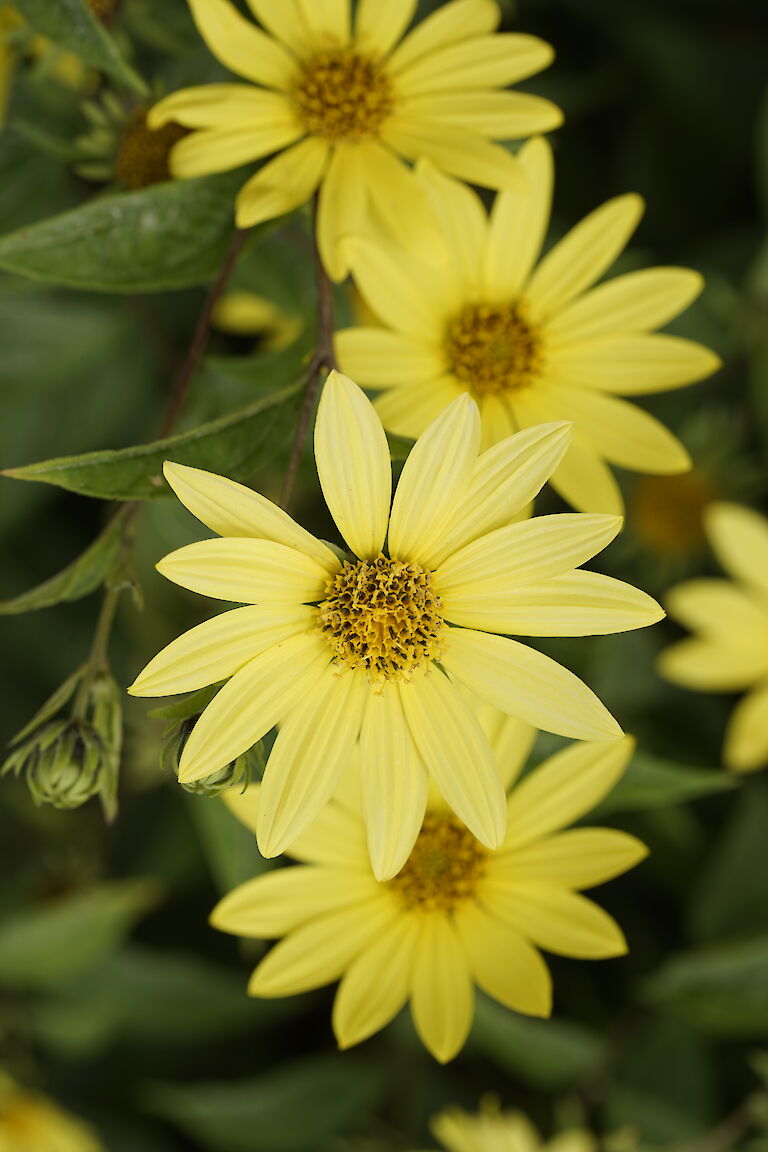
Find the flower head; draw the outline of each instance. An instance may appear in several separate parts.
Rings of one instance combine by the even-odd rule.
[[[454,397],[467,390],[479,404],[486,448],[520,429],[561,418],[573,422],[571,446],[551,478],[553,486],[578,510],[621,513],[622,499],[608,463],[649,473],[677,473],[691,466],[687,450],[653,416],[620,398],[678,387],[706,377],[718,367],[718,358],[703,346],[678,337],[651,333],[683,310],[699,293],[703,283],[698,273],[682,268],[655,268],[629,273],[592,287],[624,248],[640,217],[643,203],[636,195],[621,196],[596,209],[537,262],[548,224],[552,179],[552,153],[544,139],[531,140],[518,156],[529,178],[526,188],[500,190],[489,217],[475,193],[426,164],[419,167],[421,182],[427,190],[451,258],[437,270],[423,261],[415,247],[384,245],[363,237],[346,242],[357,287],[383,326],[350,328],[337,334],[337,353],[342,369],[366,387],[382,390],[376,405],[385,427],[396,433],[415,437]]]
[[[392,475],[387,439],[371,403],[351,380],[332,372],[321,396],[315,434],[315,454],[322,491],[348,551],[343,559],[264,498],[233,482],[192,468],[168,464],[165,475],[183,503],[220,537],[176,550],[157,566],[170,580],[203,594],[248,605],[215,617],[176,640],[150,662],[130,690],[136,695],[157,696],[192,690],[232,677],[206,708],[185,744],[178,776],[187,782],[212,774],[244,752],[276,724],[281,727],[265,769],[258,834],[261,851],[271,857],[288,847],[327,802],[358,739],[364,756],[364,810],[375,873],[383,879],[399,871],[413,846],[425,812],[428,778],[475,837],[491,849],[503,841],[506,817],[503,791],[490,744],[458,685],[530,724],[577,739],[614,740],[622,730],[584,683],[545,655],[504,635],[559,636],[619,632],[653,623],[664,614],[654,600],[622,582],[578,568],[616,536],[621,519],[605,515],[567,514],[514,522],[564,454],[569,430],[563,422],[530,429],[479,455],[480,419],[472,398],[462,395],[424,432],[406,461],[390,508]]]
[[[633,747],[629,738],[602,744],[572,744],[515,784],[533,735],[525,726],[479,704],[477,710],[494,745],[509,792],[507,831],[498,851],[489,851],[435,795],[415,844],[401,871],[383,882],[373,876],[366,849],[359,783],[370,769],[365,748],[360,753],[361,774],[350,770],[337,794],[312,827],[297,839],[290,853],[303,863],[246,882],[223,899],[211,916],[214,927],[239,935],[282,939],[255,969],[248,990],[253,996],[278,997],[302,992],[341,979],[333,1011],[333,1028],[341,1047],[355,1045],[386,1025],[409,1000],[416,1029],[425,1045],[440,1062],[453,1058],[465,1042],[472,1020],[475,985],[514,1011],[545,1017],[551,1012],[551,979],[539,948],[560,955],[592,959],[622,955],[627,949],[620,929],[608,915],[578,892],[618,875],[645,857],[644,845],[621,831],[589,828],[562,830],[592,808],[613,786],[626,767]],[[228,806],[248,827],[259,827],[260,787],[256,784],[243,794],[227,793]]]
[[[515,139],[559,126],[560,110],[541,97],[504,91],[506,86],[541,71],[553,59],[551,47],[533,36],[495,32],[501,13],[494,0],[451,0],[405,35],[416,8],[416,0],[360,0],[353,25],[350,0],[247,0],[260,28],[241,15],[229,0],[188,0],[199,29],[214,55],[227,67],[247,81],[181,90],[158,103],[150,119],[155,128],[172,119],[196,131],[176,147],[171,165],[176,175],[186,177],[228,169],[279,152],[244,185],[237,200],[237,224],[244,228],[285,213],[306,202],[319,187],[318,243],[328,274],[340,280],[348,268],[339,240],[379,226],[420,246],[431,244],[435,233],[427,203],[404,163],[427,156],[445,172],[496,189],[521,180],[515,158],[494,140]]]
[[[732,714],[725,737],[724,756],[726,765],[735,772],[750,772],[768,764],[768,521],[756,512],[736,504],[715,501],[704,515],[709,541],[731,580],[710,578],[693,579],[677,586],[666,596],[670,614],[699,635],[677,642],[661,654],[659,669],[664,677],[685,687],[704,692],[747,692]]]
[[[584,1129],[571,1129],[561,1132],[550,1141],[545,1142],[525,1115],[518,1111],[502,1111],[496,1099],[487,1096],[481,1102],[478,1113],[470,1114],[459,1108],[449,1108],[437,1115],[431,1122],[431,1128],[436,1138],[447,1152],[548,1152],[595,1152],[596,1142],[593,1136]]]

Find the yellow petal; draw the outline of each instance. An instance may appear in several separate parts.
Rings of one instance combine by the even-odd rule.
[[[263,997],[283,997],[314,989],[337,980],[358,954],[373,941],[389,932],[396,919],[393,903],[382,891],[378,899],[329,914],[299,928],[277,944],[256,969],[249,984],[249,995]]]
[[[296,0],[297,8],[303,17],[304,22],[316,46],[320,50],[342,46],[348,42],[350,34],[350,0]]]
[[[249,85],[233,83],[219,83],[177,90],[161,100],[150,109],[147,118],[148,125],[153,131],[172,121],[194,129],[266,128],[273,124],[280,126],[298,125],[296,111],[286,96]]]
[[[418,168],[418,180],[426,190],[432,210],[438,221],[442,234],[446,238],[449,255],[456,277],[462,282],[465,292],[472,295],[479,291],[479,262],[485,231],[485,213],[482,202],[476,194],[462,183],[441,173],[428,161],[422,161]]]
[[[229,0],[189,0],[190,8],[197,27],[211,51],[226,68],[249,80],[272,88],[287,89],[295,82],[298,72],[296,60],[281,44],[257,28],[237,11]]]
[[[481,452],[485,452],[494,446],[517,432],[517,427],[512,414],[511,408],[504,397],[491,394],[480,398],[479,403],[481,422]]]
[[[724,757],[726,765],[731,771],[739,773],[753,772],[768,764],[768,683],[762,683],[737,704],[731,716],[726,733],[724,749]]]
[[[179,769],[180,782],[191,782],[220,769],[251,747],[280,720],[308,693],[314,690],[332,655],[330,648],[317,633],[303,633],[278,644],[257,656],[230,679],[209,704],[196,724],[184,748]]]
[[[538,952],[520,934],[476,905],[464,904],[457,910],[456,922],[468,959],[472,978],[482,990],[511,1010],[533,1016],[548,1017],[552,1009],[552,983],[546,964]]]
[[[368,693],[360,736],[360,789],[372,869],[377,880],[386,881],[400,871],[410,854],[423,821],[427,799],[427,775],[406,720],[397,684],[386,683],[381,691]]]
[[[374,142],[358,146],[364,168],[373,208],[384,228],[384,243],[395,241],[414,258],[432,266],[444,264],[446,255],[445,242],[425,191],[411,169],[390,149]]]
[[[501,19],[501,12],[494,0],[452,0],[431,13],[413,29],[392,55],[389,68],[394,73],[409,66],[416,60],[432,53],[448,45],[493,32]]]
[[[298,124],[274,125],[270,124],[262,127],[238,127],[231,129],[207,129],[196,131],[185,137],[173,147],[170,163],[172,174],[179,178],[190,178],[233,169],[293,143],[303,132]]]
[[[340,142],[332,150],[329,164],[320,189],[317,219],[317,243],[323,264],[331,279],[337,282],[345,278],[349,271],[349,261],[343,242],[346,237],[366,234],[368,179],[359,145]]]
[[[226,895],[215,907],[210,917],[210,924],[218,930],[245,937],[276,938],[296,929],[303,924],[340,909],[366,903],[376,896],[376,887],[371,877],[359,872],[350,873],[344,869],[310,866],[277,869],[245,882]]]
[[[547,340],[550,347],[615,332],[634,333],[646,332],[662,326],[685,309],[702,292],[704,281],[700,274],[690,269],[673,267],[656,267],[627,273],[598,286],[571,303],[550,320],[547,326]]]
[[[628,194],[609,201],[588,215],[551,249],[535,270],[526,288],[526,300],[535,310],[536,318],[549,316],[569,302],[580,292],[596,281],[610,266],[625,246],[636,226],[643,211],[643,201],[638,195]]]
[[[417,0],[389,0],[384,4],[379,0],[360,0],[357,8],[355,28],[355,43],[363,53],[369,53],[374,56],[384,56],[398,43],[413,18],[417,5]]]
[[[461,686],[460,690],[480,724],[488,739],[496,758],[498,770],[503,788],[507,791],[520,774],[535,740],[537,734],[534,728],[516,717],[509,716]]]
[[[423,159],[430,160],[439,168],[468,182],[491,188],[520,187],[523,180],[516,158],[502,146],[491,142],[471,131],[442,125],[402,114],[392,116],[383,126],[381,138],[395,150],[414,162]]]
[[[354,959],[343,976],[335,1000],[333,1010],[333,1026],[340,1048],[345,1049],[361,1042],[387,1025],[406,1003],[410,991],[412,970],[419,925],[418,917],[404,917],[397,921],[386,935],[374,941]]]
[[[497,194],[489,219],[483,255],[483,281],[485,292],[491,301],[507,304],[517,297],[539,254],[548,228],[551,207],[553,180],[553,159],[550,143],[540,138],[529,140],[518,152],[517,159],[526,180],[525,185],[518,189],[504,189]]]
[[[534,95],[508,91],[461,90],[433,92],[404,98],[397,107],[404,117],[413,117],[420,121],[429,121],[442,125],[453,125],[489,138],[509,140],[555,129],[562,123],[563,117],[558,107],[548,100]]]
[[[563,828],[579,819],[591,810],[610,792],[626,770],[634,750],[634,739],[627,737],[607,744],[576,743],[552,756],[523,779],[512,792],[508,804],[508,830],[504,848],[514,848],[515,855],[520,848]]]
[[[266,29],[280,40],[292,51],[301,57],[308,55],[311,50],[309,43],[309,35],[307,27],[297,5],[297,0],[245,0],[256,18]]]
[[[389,385],[406,386],[437,377],[446,369],[439,345],[419,340],[384,328],[356,327],[337,332],[335,338],[336,355],[342,370],[363,387],[376,388]]]
[[[349,239],[344,246],[357,285],[365,300],[385,325],[420,341],[442,341],[447,319],[459,306],[458,286],[453,278],[414,259],[402,251],[361,239]]]
[[[421,436],[449,405],[466,392],[451,375],[426,379],[422,382],[387,389],[375,398],[374,405],[385,428],[396,434],[411,438]]]
[[[562,459],[570,439],[570,425],[563,422],[551,422],[526,429],[483,453],[478,457],[467,492],[461,499],[432,558],[436,566],[461,548],[510,522],[537,494]]]
[[[264,771],[257,831],[259,850],[265,858],[274,857],[290,847],[329,801],[359,734],[367,683],[363,674],[349,671],[338,677],[328,668],[305,698],[298,701],[282,723]]]
[[[489,848],[496,848],[504,839],[506,808],[505,795],[492,751],[484,732],[462,695],[440,670],[433,666],[426,674],[417,674],[411,682],[399,685],[403,709],[414,741],[443,799],[475,836]]]
[[[709,506],[705,514],[705,521],[708,537],[721,563],[731,575],[755,587],[762,593],[768,592],[768,521],[754,510],[733,503],[717,502]]]
[[[503,87],[527,78],[547,67],[555,56],[551,46],[537,37],[515,33],[498,33],[494,35],[476,36],[433,51],[403,68],[401,60],[393,59],[390,66],[397,77],[397,87],[406,99],[422,94],[454,89],[469,89]]]
[[[585,897],[557,886],[524,882],[516,883],[488,880],[485,887],[486,899],[490,910],[540,947],[555,954],[584,959],[600,959],[620,956],[627,952],[626,941],[616,922],[605,912]]]
[[[325,500],[340,532],[352,551],[360,558],[373,559],[381,553],[387,531],[391,496],[391,464],[388,443],[382,425],[371,403],[353,381],[337,372],[331,372],[325,384],[319,405],[315,430],[315,455],[318,473]]]
[[[685,339],[664,334],[628,336],[611,334],[551,349],[547,359],[547,376],[554,383],[562,383],[626,395],[648,394],[684,386],[708,377],[720,367],[720,359],[704,346]]]
[[[725,579],[701,578],[684,582],[668,592],[665,599],[669,613],[687,628],[720,638],[727,644],[730,639],[732,647],[764,649],[768,661],[768,605],[752,591]]]
[[[175,640],[154,657],[138,676],[128,691],[134,696],[163,696],[196,690],[229,678],[262,651],[291,636],[314,629],[316,616],[313,608],[305,606],[259,606],[239,608],[225,612],[193,628]]]
[[[580,679],[545,655],[511,639],[455,627],[450,632],[448,646],[440,661],[453,676],[473,692],[509,714],[517,716],[538,728],[578,739],[610,742],[622,735],[620,727],[594,694]]]
[[[515,588],[506,593],[474,591],[470,584],[444,598],[444,613],[454,624],[485,631],[526,636],[586,636],[618,633],[652,625],[664,617],[664,610],[647,594],[622,581],[590,571],[576,571]]]
[[[494,861],[494,869],[509,879],[550,883],[572,889],[585,889],[601,884],[632,868],[647,856],[648,850],[644,844],[633,836],[613,829],[577,828],[539,840],[504,855],[503,860]]]
[[[307,202],[315,191],[322,178],[329,154],[328,146],[322,139],[308,138],[294,145],[261,168],[243,187],[238,195],[236,207],[238,228],[250,228],[259,223],[285,214]]]
[[[359,815],[332,800],[317,816],[313,822],[291,845],[290,856],[303,861],[341,867],[347,870],[356,870],[371,876],[363,822]],[[251,827],[256,828],[255,822]]]
[[[479,413],[475,404],[465,392],[455,400],[427,429],[415,444],[404,465],[394,497],[389,528],[389,551],[393,558],[430,565],[432,549],[445,531],[446,526],[469,483],[478,453],[480,437]]]
[[[311,557],[291,547],[270,540],[228,537],[200,541],[179,549],[165,557],[157,565],[157,570],[169,580],[198,593],[219,599],[243,603],[295,604],[319,601],[323,596],[328,578],[328,570]]]
[[[339,561],[332,551],[299,525],[286,513],[275,504],[253,490],[218,475],[199,469],[167,461],[163,467],[165,478],[178,498],[194,516],[218,535],[228,537],[255,537],[269,540],[291,547],[311,557],[331,573],[338,571]]]
[[[726,692],[740,691],[751,686],[768,673],[768,653],[763,646],[750,644],[741,646],[730,638],[724,639],[718,636],[704,639],[686,639],[670,646],[659,655],[658,672],[669,681],[697,691]]]
[[[473,989],[466,957],[462,943],[454,926],[447,916],[437,913],[424,916],[415,950],[412,979],[411,1010],[416,1029],[423,1043],[440,1063],[445,1063],[455,1057],[464,1044],[471,1025],[474,1005]]]

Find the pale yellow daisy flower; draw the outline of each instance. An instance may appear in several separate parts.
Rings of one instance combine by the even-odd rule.
[[[342,279],[348,270],[339,239],[378,228],[426,245],[435,234],[427,204],[404,162],[426,157],[461,179],[496,189],[521,180],[513,154],[494,141],[516,139],[557,127],[563,118],[556,106],[538,96],[504,91],[506,86],[537,73],[552,61],[552,48],[535,36],[496,32],[501,12],[494,0],[451,0],[405,34],[417,7],[417,0],[359,0],[353,23],[350,0],[247,0],[260,28],[240,14],[229,0],[188,0],[197,25],[211,51],[229,69],[248,82],[215,84],[178,91],[157,104],[149,120],[154,128],[172,120],[196,131],[175,148],[171,170],[183,178],[235,168],[262,157],[277,154],[243,185],[237,200],[236,222],[243,229],[288,212],[308,201],[319,187],[318,242],[325,267],[334,279]]]
[[[597,959],[624,955],[627,943],[615,921],[580,892],[620,874],[646,856],[645,846],[624,832],[595,828],[563,829],[595,806],[621,776],[630,757],[633,743],[628,737],[608,744],[575,744],[556,754],[512,787],[507,802],[507,831],[498,852],[489,851],[439,800],[431,803],[416,843],[401,872],[385,882],[378,881],[370,870],[356,773],[350,771],[343,788],[290,850],[302,866],[281,868],[242,884],[221,901],[210,918],[214,927],[241,936],[281,939],[254,970],[248,990],[252,996],[281,998],[341,980],[333,1008],[333,1030],[342,1049],[357,1044],[387,1025],[408,1001],[420,1040],[441,1063],[452,1059],[463,1046],[473,1019],[475,985],[514,1011],[545,1018],[552,1010],[551,978],[538,948],[569,957]],[[498,754],[505,785],[514,784],[529,743],[517,724],[478,706]],[[248,827],[259,828],[261,804],[258,784],[243,793],[227,792],[228,806]],[[365,749],[359,756],[364,776],[367,766]]]
[[[688,452],[652,415],[620,398],[676,388],[710,375],[720,362],[705,346],[654,330],[681,312],[702,291],[702,278],[685,268],[654,268],[629,273],[592,287],[623,250],[640,218],[644,204],[638,195],[623,195],[597,208],[539,259],[548,226],[553,178],[552,150],[543,139],[533,139],[517,154],[528,179],[526,188],[500,191],[488,216],[476,193],[425,164],[419,169],[451,258],[438,269],[423,262],[413,247],[384,245],[366,238],[345,243],[358,289],[384,326],[351,328],[336,335],[337,355],[342,368],[365,387],[382,391],[376,405],[385,427],[403,436],[416,436],[454,397],[467,390],[480,405],[485,448],[519,429],[560,418],[574,423],[572,444],[550,481],[567,502],[580,510],[620,513],[624,503],[608,463],[649,473],[676,473],[690,467]]]
[[[430,1126],[434,1135],[446,1152],[596,1152],[597,1143],[593,1135],[584,1129],[566,1129],[548,1141],[543,1141],[537,1130],[523,1113],[515,1110],[502,1111],[494,1097],[482,1100],[478,1114],[471,1114],[459,1108],[448,1108],[433,1119]]]
[[[727,767],[736,772],[751,772],[768,765],[768,520],[755,511],[733,503],[714,502],[704,514],[707,535],[720,563],[732,579],[702,578],[684,582],[669,592],[666,599],[670,614],[697,634],[671,646],[660,656],[659,671],[671,682],[702,692],[748,692],[732,713],[726,733],[723,756]]]
[[[364,810],[375,872],[384,879],[399,870],[413,845],[425,811],[428,777],[474,836],[493,849],[505,838],[506,805],[492,750],[472,710],[456,688],[460,682],[488,702],[542,729],[577,739],[614,740],[621,728],[587,686],[549,657],[500,633],[534,636],[605,634],[649,625],[664,616],[656,601],[625,583],[578,568],[616,536],[622,521],[609,515],[565,514],[511,522],[538,491],[567,448],[568,426],[553,424],[525,431],[479,456],[480,422],[476,404],[462,395],[431,424],[408,455],[391,505],[392,472],[387,438],[371,403],[350,379],[331,372],[321,397],[315,431],[315,456],[323,495],[349,552],[342,558],[269,501],[238,484],[192,468],[168,463],[165,476],[183,503],[222,539],[204,540],[171,553],[157,567],[171,580],[198,593],[248,605],[214,618],[183,635],[152,660],[129,691],[136,695],[157,696],[189,691],[230,678],[199,718],[180,759],[180,780],[189,783],[221,769],[276,725],[281,725],[264,774],[258,835],[261,852],[271,857],[286,849],[329,800],[353,745],[360,739],[364,764]]]

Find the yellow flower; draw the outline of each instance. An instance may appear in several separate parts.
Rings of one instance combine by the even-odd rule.
[[[273,302],[258,294],[245,290],[233,289],[223,295],[217,303],[213,311],[212,324],[218,330],[232,335],[257,338],[263,351],[278,351],[290,346],[301,333],[302,323],[298,317],[286,313]]]
[[[366,387],[384,390],[376,405],[385,427],[401,435],[415,436],[456,396],[467,389],[480,405],[486,448],[518,429],[557,419],[573,421],[572,445],[551,480],[565,500],[580,510],[620,513],[623,501],[608,463],[651,473],[677,473],[691,466],[686,450],[653,416],[620,398],[677,387],[706,377],[720,365],[717,357],[703,346],[671,335],[650,334],[686,307],[702,288],[701,276],[683,268],[654,268],[626,274],[592,288],[624,248],[642,213],[642,200],[636,195],[619,196],[589,214],[536,264],[548,225],[553,176],[551,148],[543,139],[533,139],[517,155],[528,176],[527,188],[500,191],[489,217],[473,191],[424,164],[419,170],[451,256],[444,267],[425,265],[413,248],[386,246],[364,238],[345,242],[357,286],[384,326],[352,328],[337,334],[337,352],[342,369]]]
[[[728,768],[736,772],[753,772],[768,763],[768,521],[756,512],[736,504],[715,501],[704,514],[707,536],[719,560],[732,580],[705,578],[688,581],[676,587],[666,596],[670,614],[699,635],[674,644],[661,655],[659,666],[661,674],[674,683],[703,692],[733,692],[750,690],[733,711],[726,733],[723,757]]]
[[[434,234],[426,201],[403,161],[426,157],[458,177],[496,189],[521,180],[513,154],[493,140],[515,139],[559,126],[561,114],[552,103],[536,96],[504,91],[505,86],[537,73],[552,61],[551,46],[532,36],[495,32],[501,13],[494,0],[451,0],[403,38],[417,6],[416,0],[360,0],[352,29],[350,0],[247,0],[262,29],[242,17],[228,0],[188,0],[199,31],[218,60],[250,84],[225,83],[182,90],[161,101],[152,114],[153,127],[172,119],[196,131],[175,149],[172,168],[177,176],[188,177],[235,168],[270,154],[281,152],[244,185],[237,199],[237,224],[245,228],[288,212],[306,202],[320,186],[318,240],[324,264],[332,278],[342,279],[348,269],[339,242],[345,235],[365,233],[373,224],[426,245]]]
[[[517,1111],[501,1111],[496,1100],[487,1098],[482,1101],[478,1114],[472,1115],[459,1108],[450,1108],[439,1114],[431,1123],[432,1132],[448,1152],[596,1152],[596,1141],[590,1133],[582,1129],[565,1130],[546,1143],[525,1115]]]
[[[11,40],[11,35],[14,30],[24,23],[15,6],[7,4],[0,4],[0,129],[5,123],[15,70],[16,62],[16,55]]]
[[[386,1025],[409,1000],[416,1029],[424,1044],[441,1063],[454,1057],[465,1042],[473,1017],[474,984],[512,1010],[544,1018],[551,1013],[551,979],[539,950],[591,960],[625,954],[625,939],[613,919],[577,891],[602,883],[636,864],[647,852],[639,841],[623,832],[596,828],[562,829],[591,809],[616,783],[631,756],[632,740],[626,738],[606,744],[574,744],[550,758],[510,790],[507,833],[499,850],[491,853],[438,800],[431,804],[415,846],[401,872],[385,882],[375,880],[367,856],[356,771],[349,771],[342,788],[310,829],[297,839],[291,852],[303,865],[279,869],[246,882],[224,898],[211,915],[213,927],[242,936],[281,938],[255,970],[247,990],[256,997],[283,997],[341,980],[333,1010],[333,1030],[342,1049],[360,1042]],[[508,784],[518,775],[529,744],[519,726],[487,708],[484,719]],[[226,794],[230,809],[248,826],[257,830],[260,818],[259,785]],[[371,767],[365,747],[359,756],[364,776]]]
[[[89,1126],[60,1108],[56,1103],[44,1096],[20,1088],[8,1077],[0,1072],[0,1152],[104,1152],[103,1146]]]
[[[429,774],[444,799],[481,842],[494,849],[505,837],[506,806],[492,750],[474,714],[457,690],[457,681],[503,711],[544,729],[577,739],[614,740],[622,731],[594,694],[576,676],[534,649],[496,633],[536,636],[602,634],[646,626],[664,615],[654,600],[624,583],[578,568],[617,535],[621,519],[604,515],[566,514],[509,523],[539,489],[567,446],[568,426],[561,423],[531,429],[479,456],[480,424],[477,407],[467,394],[458,398],[420,437],[404,465],[390,511],[392,469],[387,440],[371,403],[351,380],[332,372],[321,396],[315,432],[315,455],[323,495],[350,553],[343,559],[266,499],[237,484],[190,467],[166,464],[166,477],[183,504],[222,538],[193,544],[168,555],[157,567],[167,578],[198,593],[249,605],[214,618],[183,635],[153,659],[130,690],[136,695],[157,696],[192,690],[232,677],[203,712],[183,750],[179,776],[184,783],[216,772],[280,723],[264,776],[258,837],[261,852],[271,857],[286,849],[328,801],[358,737],[363,750],[365,813],[374,870],[383,879],[397,872],[410,852],[424,816]]]

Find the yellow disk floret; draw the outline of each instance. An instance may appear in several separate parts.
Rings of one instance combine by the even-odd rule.
[[[447,358],[453,373],[468,385],[473,393],[479,397],[490,394],[501,394],[518,389],[530,383],[539,368],[541,360],[541,344],[540,337],[526,319],[524,312],[518,305],[469,304],[449,324],[446,344]]]
[[[409,909],[451,911],[461,902],[474,896],[479,882],[484,874],[487,851],[463,824],[448,814],[437,813],[427,815],[410,856],[404,867],[389,883]]]
[[[393,105],[392,87],[387,75],[375,61],[353,50],[321,52],[309,62],[293,95],[308,133],[335,141],[344,139],[358,141],[377,137],[384,122],[391,113]]]

